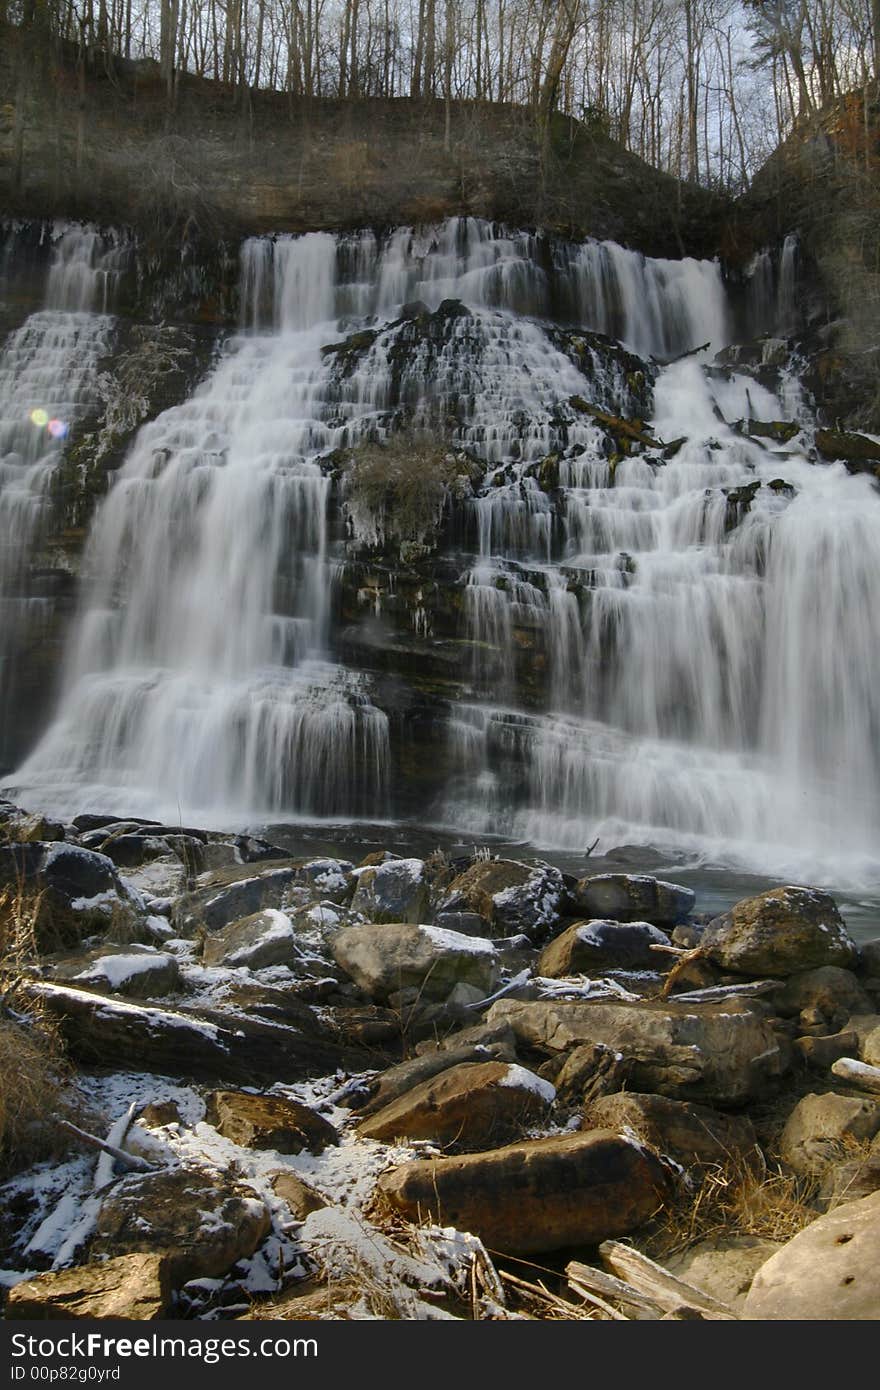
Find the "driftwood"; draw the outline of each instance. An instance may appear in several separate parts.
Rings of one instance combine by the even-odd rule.
[[[482,1011],[498,1000],[528,983],[532,977],[532,969],[527,967],[494,993],[481,1000],[463,1005],[464,1009],[470,1011]]]
[[[630,1309],[632,1313],[651,1319],[659,1319],[663,1311],[661,1305],[625,1281],[603,1271],[573,1260],[566,1267],[566,1275],[569,1286],[573,1292],[592,1301],[597,1297],[612,1299]]]
[[[60,1128],[73,1135],[86,1145],[99,1150],[113,1159],[127,1171],[143,1173],[155,1171],[157,1166],[140,1157],[129,1153],[106,1140],[91,1134],[72,1123],[56,1116],[56,1122]]]
[[[831,1070],[834,1075],[861,1089],[866,1090],[874,1094],[880,1094],[880,1068],[853,1058],[845,1057],[839,1059],[832,1064]]]
[[[564,1314],[572,1320],[581,1320],[584,1314],[578,1306],[554,1294],[543,1285],[529,1282],[507,1271],[499,1271],[501,1280],[521,1292],[526,1293],[533,1298]],[[604,1305],[604,1309],[613,1319],[620,1320],[622,1315],[611,1309],[608,1305]],[[601,1300],[596,1300],[597,1304],[601,1304]]]
[[[777,980],[763,980],[738,984],[713,986],[677,994],[673,997],[676,1002],[713,1002],[735,997],[758,997],[772,992],[781,988],[785,982]]]
[[[616,1241],[605,1241],[599,1247],[599,1253],[606,1267],[616,1276],[623,1279],[667,1312],[692,1309],[712,1320],[738,1320],[737,1315],[730,1306],[678,1278],[633,1248]]]

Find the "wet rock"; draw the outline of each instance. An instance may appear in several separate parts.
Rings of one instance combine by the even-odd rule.
[[[853,471],[864,471],[876,473],[880,465],[880,445],[877,441],[859,433],[827,429],[818,429],[815,434],[815,446],[824,459],[831,461],[842,460]]]
[[[423,1082],[362,1121],[358,1127],[361,1137],[392,1142],[398,1138],[429,1139],[442,1146],[454,1145],[461,1150],[483,1149],[510,1140],[525,1128],[545,1121],[556,1094],[554,1087],[520,1065],[491,1061],[464,1063],[445,1070],[440,1074]]]
[[[739,902],[728,912],[714,919],[704,936],[702,944],[711,960],[727,971],[750,976],[784,978],[822,966],[848,967],[856,960],[856,948],[848,935],[835,903],[826,893],[816,889],[788,886],[773,889]]]
[[[167,1316],[171,1293],[170,1265],[164,1255],[141,1253],[122,1255],[105,1260],[93,1260],[73,1268],[47,1272],[17,1284],[9,1291],[4,1314],[6,1319],[61,1320],[84,1319],[129,1319],[141,1321],[161,1319]]]
[[[834,966],[824,966],[791,976],[783,989],[774,995],[774,1006],[782,1016],[793,1016],[808,1008],[816,1008],[833,1025],[842,1026],[853,1013],[868,1013],[871,1009],[871,1002],[853,972]]]
[[[742,1161],[763,1166],[753,1126],[747,1117],[722,1114],[709,1108],[664,1096],[625,1091],[599,1099],[588,1106],[584,1116],[584,1127],[606,1129],[635,1134],[638,1138],[687,1167],[698,1166],[722,1166],[732,1161]]]
[[[673,927],[687,916],[694,906],[695,894],[691,889],[644,875],[636,875],[611,873],[586,877],[578,881],[571,894],[577,909],[587,917],[614,920],[620,922],[646,922],[658,927]]]
[[[413,1221],[429,1215],[440,1223],[473,1232],[491,1249],[520,1253],[548,1251],[574,1245],[594,1245],[607,1238],[624,1235],[640,1227],[662,1204],[671,1191],[670,1177],[661,1162],[639,1145],[605,1130],[520,1142],[485,1153],[412,1162],[382,1176],[377,1188],[390,1205]]]
[[[285,905],[286,894],[295,882],[297,869],[293,864],[273,865],[255,872],[250,866],[215,872],[195,890],[183,896],[174,906],[174,924],[180,934],[192,936],[200,929],[217,932],[234,922],[253,915],[268,907],[279,909]]]
[[[494,988],[498,973],[497,953],[491,943],[429,926],[412,924],[372,924],[344,929],[333,938],[331,948],[336,962],[369,996],[384,1000],[402,988],[413,987],[429,999],[445,999],[459,981],[476,985],[487,994]]]
[[[206,966],[218,965],[255,970],[272,966],[294,964],[297,957],[294,932],[290,917],[277,909],[269,908],[224,927],[215,934],[205,937],[203,944],[203,961]]]
[[[793,1109],[780,1136],[779,1147],[781,1156],[796,1173],[803,1175],[817,1175],[843,1156],[847,1143],[871,1140],[880,1130],[880,1099],[828,1093],[805,1095]]]
[[[768,1084],[786,1071],[791,1057],[788,1043],[773,1030],[764,1007],[758,1002],[732,998],[716,1003],[661,1001],[624,1002],[532,1001],[498,1000],[487,1013],[489,1023],[508,1022],[521,1045],[551,1053],[567,1051],[584,1043],[602,1043],[631,1062],[631,1084],[641,1092],[654,1091],[681,1099],[728,1105],[740,1104],[764,1092]]]
[[[271,1176],[270,1182],[273,1192],[287,1204],[294,1219],[302,1222],[313,1212],[324,1209],[329,1205],[324,1197],[290,1170],[283,1170]]]
[[[880,1255],[880,1192],[860,1200],[842,1205],[811,1224],[775,1253],[757,1272],[744,1305],[743,1317],[752,1320],[875,1320],[880,1318],[880,1285],[876,1279]]]
[[[298,1154],[304,1150],[318,1155],[329,1145],[338,1145],[339,1138],[335,1128],[314,1110],[290,1098],[273,1095],[257,1095],[250,1092],[222,1090],[213,1092],[208,1098],[206,1117],[222,1136],[242,1146],[258,1149],[268,1149],[287,1154]]]
[[[164,1258],[172,1283],[176,1287],[192,1278],[224,1275],[238,1260],[252,1255],[270,1231],[270,1217],[265,1205],[252,1188],[224,1174],[192,1165],[183,1165],[145,1174],[133,1174],[121,1179],[105,1198],[97,1218],[90,1254],[113,1256],[143,1252]]]
[[[371,922],[384,923],[419,923],[426,917],[428,907],[429,888],[424,861],[417,859],[393,859],[374,867],[369,867],[359,873],[357,885],[351,905],[352,912],[364,916]]]
[[[137,944],[126,947],[105,946],[92,949],[74,957],[52,962],[50,969],[52,978],[138,998],[158,998],[180,990],[183,984],[177,959],[171,954]]]
[[[781,1247],[779,1242],[748,1234],[730,1234],[707,1238],[697,1243],[684,1252],[666,1261],[664,1266],[674,1275],[720,1301],[741,1314],[757,1270]]]
[[[499,936],[507,936],[521,933],[533,941],[543,940],[558,923],[564,892],[564,882],[559,870],[545,864],[529,865],[507,860],[481,860],[472,865],[451,883],[440,905],[441,912],[460,911],[475,913],[484,919],[492,933]]]
[[[646,922],[623,923],[602,920],[574,923],[544,948],[538,962],[537,973],[544,977],[559,978],[574,974],[590,974],[609,969],[656,969],[661,958],[649,948],[652,944],[669,945],[669,938],[662,931]]]

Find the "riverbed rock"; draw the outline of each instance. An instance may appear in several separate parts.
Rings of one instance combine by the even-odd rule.
[[[211,1093],[207,1100],[206,1117],[222,1136],[237,1144],[254,1149],[269,1149],[286,1154],[298,1154],[304,1150],[318,1155],[329,1145],[338,1145],[339,1139],[337,1131],[323,1116],[299,1102],[287,1097],[241,1091],[219,1090]]]
[[[649,948],[652,944],[669,945],[669,937],[648,922],[623,923],[605,920],[592,920],[573,924],[545,946],[538,961],[537,972],[541,977],[558,978],[574,974],[590,974],[610,969],[634,970],[641,969],[656,969],[661,958]]]
[[[788,1242],[758,1270],[745,1301],[743,1317],[750,1320],[877,1320],[880,1316],[880,1284],[876,1278],[880,1262],[880,1191],[863,1199],[842,1205],[815,1221]]]
[[[690,1247],[684,1252],[665,1261],[665,1266],[672,1274],[725,1304],[736,1312],[741,1314],[756,1273],[781,1246],[779,1242],[757,1236],[737,1233],[707,1238]]]
[[[380,1000],[411,986],[428,999],[444,1000],[456,984],[462,982],[475,985],[489,995],[497,982],[499,966],[497,952],[491,943],[480,938],[468,937],[423,924],[370,924],[344,929],[332,938],[331,948],[335,961],[369,996]]]
[[[855,974],[848,970],[833,966],[825,966],[793,975],[786,982],[785,987],[774,995],[774,1006],[782,1016],[794,1016],[809,1008],[817,1008],[833,1026],[842,1026],[853,1013],[868,1013],[871,1009],[871,1001],[862,988]]]
[[[756,977],[784,978],[823,966],[848,967],[856,961],[856,949],[846,930],[835,903],[829,895],[817,889],[787,886],[772,889],[741,901],[711,922],[701,944],[710,958],[726,971]]]
[[[564,882],[559,870],[547,864],[530,865],[508,860],[478,860],[450,884],[440,905],[442,911],[463,911],[477,913],[483,918],[492,934],[499,936],[524,935],[534,942],[544,939],[558,923],[564,892]]]
[[[860,1050],[860,1059],[874,1066],[880,1066],[880,1024],[864,1034]]]
[[[195,890],[184,895],[174,906],[174,924],[180,935],[193,936],[200,928],[212,933],[268,907],[280,909],[285,905],[286,894],[296,880],[298,865],[270,863],[263,868],[246,865],[216,872],[206,876]]]
[[[109,945],[91,949],[75,956],[53,961],[49,967],[52,978],[127,996],[142,998],[160,998],[182,989],[183,984],[177,959],[169,953],[135,943],[126,947]]]
[[[174,1287],[196,1277],[215,1277],[226,1273],[238,1260],[252,1255],[270,1231],[270,1216],[263,1201],[252,1188],[223,1173],[192,1165],[181,1165],[145,1174],[131,1174],[121,1179],[106,1195],[99,1211],[90,1253],[94,1256],[145,1253],[164,1257]]]
[[[557,1059],[553,1058],[542,1069],[543,1075],[547,1066],[552,1068],[551,1078],[556,1086],[558,1098],[564,1104],[587,1104],[603,1096],[615,1094],[623,1089],[628,1082],[631,1070],[630,1062],[620,1053],[598,1042],[576,1047],[561,1057],[561,1066],[556,1065]]]
[[[662,1204],[671,1193],[671,1178],[660,1161],[636,1143],[607,1131],[594,1131],[520,1142],[484,1153],[410,1162],[382,1176],[377,1188],[390,1205],[413,1221],[430,1215],[441,1224],[454,1226],[478,1235],[489,1248],[517,1253],[548,1251],[572,1245],[593,1244],[638,1229]]]
[[[294,930],[289,916],[276,908],[268,908],[230,924],[214,934],[206,936],[203,943],[203,962],[209,966],[218,965],[255,970],[278,965],[293,965],[297,957]]]
[[[358,1127],[361,1137],[392,1142],[398,1138],[431,1140],[442,1146],[454,1145],[458,1150],[477,1150],[504,1143],[522,1132],[525,1127],[545,1122],[556,1093],[553,1086],[520,1065],[489,1061],[459,1064],[420,1084],[362,1121]]]
[[[814,1093],[803,1096],[790,1114],[779,1140],[780,1155],[795,1172],[802,1175],[816,1175],[845,1155],[847,1142],[871,1140],[880,1130],[880,1099],[827,1092],[823,1094]]]
[[[5,1319],[62,1320],[89,1319],[128,1319],[142,1321],[161,1319],[167,1316],[171,1293],[169,1262],[163,1254],[139,1253],[119,1256],[105,1260],[93,1260],[73,1268],[47,1272],[19,1283],[9,1291],[4,1313]]]
[[[389,860],[377,866],[365,868],[359,873],[357,885],[351,905],[352,913],[361,915],[374,923],[420,923],[426,918],[429,899],[429,886],[424,862],[418,858]]]
[[[589,917],[609,919],[621,922],[647,922],[659,927],[671,928],[688,916],[695,903],[695,893],[691,889],[645,875],[609,873],[584,877],[578,881],[571,894],[578,911]]]
[[[585,1110],[583,1127],[606,1129],[633,1134],[659,1151],[687,1167],[723,1166],[731,1162],[746,1163],[761,1168],[763,1163],[752,1122],[745,1116],[723,1114],[706,1107],[660,1095],[624,1091],[593,1101]]]
[[[679,1002],[675,1000],[625,1001],[532,1001],[498,1000],[487,1013],[488,1022],[509,1022],[520,1045],[550,1054],[567,1051],[584,1043],[600,1042],[627,1058],[631,1066],[631,1085],[638,1090],[725,1106],[741,1104],[765,1092],[767,1085],[786,1071],[791,1061],[790,1044],[772,1028],[768,1014],[761,1002],[733,997],[714,1003]]]

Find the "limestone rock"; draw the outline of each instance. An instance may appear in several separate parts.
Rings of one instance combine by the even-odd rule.
[[[442,1146],[453,1145],[462,1150],[483,1149],[512,1139],[525,1128],[545,1121],[556,1094],[553,1086],[519,1065],[491,1061],[459,1064],[422,1083],[362,1121],[358,1128],[362,1137],[390,1142],[398,1138],[429,1139]]]
[[[725,970],[749,976],[783,978],[822,966],[848,967],[856,960],[856,948],[847,933],[835,903],[827,894],[817,889],[787,886],[772,889],[737,903],[728,912],[711,921],[702,943],[710,958]]]
[[[697,1243],[681,1254],[667,1261],[665,1267],[674,1275],[727,1305],[738,1313],[742,1313],[748,1293],[757,1271],[780,1247],[779,1242],[747,1234],[734,1234],[712,1237]]]
[[[752,1123],[746,1116],[725,1115],[706,1107],[660,1095],[623,1091],[597,1100],[587,1107],[584,1118],[584,1127],[630,1132],[686,1167],[720,1165],[736,1160],[763,1165]]]
[[[449,886],[441,904],[442,911],[460,911],[478,913],[496,936],[523,934],[533,941],[544,939],[558,922],[564,891],[563,879],[559,870],[544,864],[530,865],[508,860],[488,860],[475,862]]]
[[[675,1000],[630,1002],[533,1001],[498,1000],[487,1014],[488,1023],[508,1022],[520,1044],[550,1053],[567,1051],[582,1044],[598,1042],[623,1055],[631,1067],[631,1084],[636,1090],[723,1105],[735,1105],[761,1094],[768,1083],[786,1071],[791,1057],[788,1042],[773,1030],[765,1009],[759,1002],[733,998],[713,1003],[679,1002]]]
[[[98,1215],[91,1250],[92,1255],[150,1254],[165,1257],[171,1280],[175,1287],[197,1277],[215,1277],[226,1273],[238,1260],[252,1255],[269,1232],[270,1220],[265,1205],[252,1188],[220,1173],[189,1164],[145,1174],[134,1174],[124,1177],[107,1193]]]
[[[0,887],[7,886],[33,897],[35,934],[40,950],[47,951],[76,947],[88,936],[115,931],[118,940],[132,940],[137,934],[143,915],[140,901],[121,880],[113,863],[107,856],[65,842],[31,843],[0,845]]]
[[[357,885],[351,905],[352,912],[360,914],[372,922],[401,923],[418,923],[424,920],[428,910],[429,888],[425,865],[421,859],[405,859],[389,860],[375,867],[369,867],[360,872]]]
[[[756,1274],[744,1306],[743,1317],[752,1320],[877,1320],[880,1316],[880,1284],[876,1278],[880,1262],[880,1191],[871,1196],[840,1206],[805,1228],[767,1261]]]
[[[652,944],[669,945],[669,939],[662,931],[646,922],[623,923],[605,920],[574,923],[544,948],[538,962],[537,973],[544,977],[558,978],[573,974],[586,974],[609,969],[656,969],[661,958],[649,949]]]
[[[823,1094],[809,1094],[801,1099],[790,1114],[779,1141],[780,1154],[795,1172],[806,1175],[819,1173],[844,1154],[846,1141],[870,1141],[880,1130],[880,1099],[844,1095],[828,1092]]]
[[[572,1245],[592,1244],[636,1230],[661,1206],[671,1191],[670,1177],[660,1161],[636,1143],[604,1130],[521,1142],[484,1153],[412,1162],[382,1176],[378,1190],[394,1208],[415,1221],[429,1214],[440,1223],[475,1233],[491,1249],[520,1253],[548,1251]]]
[[[278,909],[268,908],[232,923],[204,939],[203,958],[205,965],[223,965],[235,968],[245,967],[253,970],[280,965],[292,965],[297,957],[293,928],[290,918]]]
[[[689,914],[695,904],[695,893],[691,889],[645,875],[635,875],[610,873],[590,876],[579,880],[571,895],[577,907],[586,916],[626,922],[645,921],[659,927],[672,928]]]
[[[861,1044],[860,1059],[871,1065],[880,1066],[880,1026],[870,1030],[865,1036]]]
[[[9,1292],[5,1310],[5,1319],[61,1320],[76,1319],[113,1319],[154,1320],[166,1317],[171,1291],[169,1263],[164,1255],[145,1253],[119,1255],[107,1260],[93,1260],[77,1267],[44,1273],[15,1285]]]
[[[317,1155],[329,1145],[339,1144],[339,1138],[336,1129],[317,1112],[292,1099],[280,1096],[239,1091],[222,1090],[213,1092],[208,1098],[206,1119],[226,1138],[237,1144],[256,1149],[268,1149],[287,1154],[297,1154],[304,1150]]]
[[[490,942],[445,931],[435,927],[412,924],[371,924],[344,929],[332,939],[332,951],[336,962],[368,995],[382,1000],[402,989],[413,987],[430,999],[445,999],[456,984],[463,981],[490,993],[498,977],[498,954]]]

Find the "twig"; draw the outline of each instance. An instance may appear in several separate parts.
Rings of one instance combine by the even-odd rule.
[[[129,1171],[142,1173],[157,1171],[157,1166],[138,1156],[130,1154],[105,1140],[89,1133],[68,1121],[56,1116],[55,1120],[59,1127],[72,1134],[87,1145],[110,1155],[119,1162],[122,1167]]]

